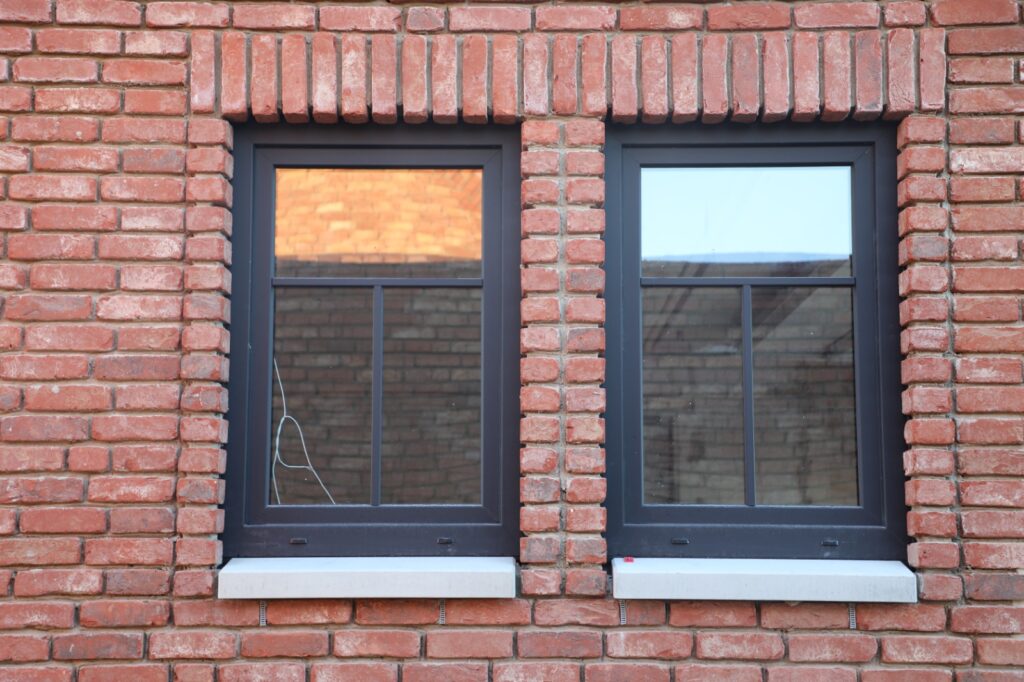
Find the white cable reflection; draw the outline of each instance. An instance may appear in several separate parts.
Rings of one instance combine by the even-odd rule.
[[[313,465],[309,455],[300,423],[288,413],[285,393],[275,357],[273,361],[275,377],[281,394],[282,408],[282,416],[278,423],[275,434],[274,453],[271,472],[271,481],[275,496],[276,504],[280,505],[281,501],[276,476],[276,469],[278,465],[286,469],[299,470],[305,470],[311,473],[326,495],[332,506],[337,504]],[[281,457],[280,446],[281,433],[287,421],[291,421],[297,429],[306,464],[289,464]]]

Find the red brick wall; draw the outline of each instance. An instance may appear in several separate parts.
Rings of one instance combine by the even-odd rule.
[[[304,680],[459,680],[770,680],[1009,682],[1022,679],[1024,617],[1024,415],[1021,235],[1024,229],[1023,27],[1015,0],[573,5],[351,5],[134,2],[123,0],[3,0],[0,7],[0,140],[3,317],[0,334],[0,680]],[[921,603],[911,606],[857,605],[857,631],[848,631],[847,605],[631,602],[620,627],[619,605],[606,595],[603,481],[602,118],[631,123],[878,118],[899,119],[903,337],[910,547],[908,560],[919,574]],[[231,124],[251,114],[259,121],[522,122],[523,148],[522,597],[498,602],[448,601],[442,626],[438,601],[270,602],[265,629],[258,627],[258,603],[214,600],[222,488],[229,307]]]

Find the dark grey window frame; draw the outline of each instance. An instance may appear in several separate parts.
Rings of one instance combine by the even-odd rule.
[[[906,529],[902,463],[903,440],[900,401],[895,127],[889,123],[800,124],[693,126],[609,126],[607,137],[607,363],[608,417],[607,421],[608,541],[612,556],[759,558],[905,559]],[[854,315],[859,507],[812,507],[727,505],[647,505],[643,503],[642,418],[640,293],[642,286],[710,286],[715,284],[742,287],[746,327],[749,323],[751,286],[852,286],[854,291]],[[643,166],[758,166],[847,165],[852,168],[854,271],[849,278],[640,278],[639,173]],[[744,364],[744,424],[747,501],[752,500],[751,365],[748,347]]]
[[[331,126],[246,124],[234,127],[234,192],[230,404],[224,544],[226,557],[291,556],[462,556],[515,555],[518,550],[518,499],[519,161],[519,136],[516,128],[419,125],[415,126]],[[382,326],[379,304],[386,287],[479,287],[482,291],[482,481],[480,505],[389,505],[269,506],[270,424],[273,289],[288,286],[356,286],[374,289],[375,304],[374,328],[375,384],[379,378]],[[278,167],[373,168],[483,168],[483,277],[470,279],[388,278],[274,278],[273,268],[274,169]],[[379,428],[375,427],[374,472],[374,492],[379,491],[380,465]]]

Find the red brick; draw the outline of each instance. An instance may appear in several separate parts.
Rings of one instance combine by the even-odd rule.
[[[544,31],[601,31],[613,29],[615,24],[616,10],[611,7],[539,6],[536,11],[536,29]]]
[[[41,30],[36,33],[36,42],[38,51],[48,53],[85,54],[115,54],[120,53],[121,35],[118,31],[110,30],[93,30],[54,28]]]
[[[578,625],[609,626],[618,624],[618,609],[615,601],[601,599],[572,599],[568,600],[550,600],[537,602],[535,606],[534,623],[541,626]]]
[[[108,83],[139,85],[185,85],[186,68],[184,63],[147,59],[121,59],[105,61],[103,65],[102,76],[103,82]]]
[[[407,10],[406,17],[406,30],[412,32],[433,32],[443,30],[445,23],[445,12],[443,9],[434,7],[412,7]]]
[[[791,24],[791,10],[790,5],[780,2],[752,2],[741,5],[715,5],[708,7],[708,29],[713,30],[731,31],[736,30],[760,30],[783,29],[789,28]]]
[[[367,62],[365,38],[360,35],[344,34],[341,40],[341,112],[345,121],[353,123],[365,122],[369,119],[366,86]]]
[[[524,600],[459,599],[446,601],[446,622],[451,625],[524,625],[530,623],[530,603]]]
[[[46,23],[52,20],[51,5],[50,0],[20,0],[16,2],[6,3],[0,7],[0,20],[7,22],[34,23]]]
[[[57,0],[56,16],[58,23],[79,24],[100,24],[120,26],[138,26],[141,22],[141,10],[137,3],[121,0]]]
[[[38,629],[42,630],[57,629],[67,629],[74,626],[74,605],[69,602],[47,602],[34,601],[22,603],[10,602],[0,603],[0,629],[4,630],[13,629]]]
[[[5,635],[0,635],[0,662],[14,662],[18,663],[32,661],[40,661],[45,660],[49,657],[50,643],[49,637],[42,635]]]
[[[229,632],[194,631],[180,629],[173,631],[152,633],[149,638],[149,658],[154,659],[229,659],[237,655],[237,635]]]
[[[968,565],[977,568],[1020,568],[1024,563],[1024,554],[1021,550],[1022,545],[1011,543],[964,543],[964,558]]]
[[[1013,639],[980,638],[977,642],[979,662],[992,665],[1006,665],[1018,667],[1024,664],[1024,646],[1020,645],[1023,640]]]
[[[309,97],[308,86],[305,78],[295,78],[283,77],[281,84],[282,109],[285,120],[291,123],[300,123],[308,121]],[[308,74],[307,55],[307,43],[305,37],[301,35],[289,34],[283,37],[281,47],[281,72],[286,76],[293,73]],[[222,172],[223,168],[212,168],[207,172]],[[228,163],[230,163],[230,157],[224,154]]]
[[[565,571],[565,594],[572,595],[597,597],[604,596],[607,592],[607,575],[603,569],[599,568],[571,568]],[[605,528],[603,521],[600,525],[594,524],[588,529],[581,526],[575,527],[567,523],[566,530],[573,532],[602,532]]]
[[[1024,576],[1008,574],[973,573],[964,577],[966,592],[968,599],[983,601],[988,600],[1020,600],[1024,594]]]
[[[942,607],[928,604],[859,604],[857,608],[857,627],[863,630],[907,630],[923,632],[937,632],[945,629],[946,621],[946,612]]]
[[[259,122],[274,122],[278,120],[277,94],[278,85],[277,56],[277,37],[270,35],[258,35],[251,38],[250,55],[250,101],[253,117]]]
[[[316,10],[313,6],[305,5],[291,5],[283,3],[262,3],[258,4],[239,4],[234,7],[233,24],[236,28],[273,30],[277,29],[310,30],[314,28]]]
[[[528,680],[543,680],[547,682],[579,682],[580,676],[580,669],[578,664],[569,663],[527,662],[511,662],[507,663],[494,663],[492,682],[524,682]]]
[[[102,509],[90,508],[58,508],[44,508],[26,509],[21,512],[19,523],[22,532],[46,534],[51,533],[76,534],[88,534],[105,532],[107,528],[106,512]]]
[[[859,2],[834,2],[825,4],[807,4],[797,6],[794,11],[796,26],[800,28],[818,29],[823,28],[871,28],[879,25],[880,11],[878,5]]]
[[[143,652],[143,637],[142,633],[102,634],[79,634],[57,635],[53,637],[53,659],[58,660],[134,659],[141,659]]]
[[[696,641],[696,654],[698,658],[715,659],[768,660],[777,660],[782,658],[784,654],[784,646],[780,636],[766,633],[698,633]]]
[[[678,632],[611,632],[606,635],[607,647],[607,656],[614,658],[650,658],[668,660],[675,660],[685,658],[690,655],[693,644],[693,638],[690,633]]]
[[[552,53],[552,104],[554,113],[562,115],[571,115],[576,113],[578,96],[577,67],[578,54],[577,37],[573,35],[561,34],[554,38]]]
[[[961,442],[975,444],[1014,444],[1024,442],[1024,421],[1016,419],[990,418],[982,418],[963,418],[958,423],[958,434]]]
[[[443,680],[447,682],[486,682],[489,678],[487,664],[483,663],[405,663],[402,672],[404,682],[439,682]]]
[[[848,627],[848,610],[845,605],[837,604],[798,604],[794,605],[775,603],[763,604],[761,610],[761,625],[766,628],[777,629],[831,629]]]
[[[757,666],[743,665],[720,665],[684,664],[675,668],[675,676],[676,682],[763,682],[763,676],[761,668]]]
[[[960,664],[970,663],[973,659],[973,646],[970,639],[952,637],[894,636],[882,638],[882,647],[881,660],[886,663],[937,663]]]
[[[1024,35],[1024,27],[1009,27],[958,29],[949,32],[948,49],[950,54],[988,54],[1011,53],[1016,52]]]
[[[822,120],[837,121],[846,118],[852,109],[851,86],[852,70],[851,59],[850,37],[846,32],[830,31],[825,34],[822,56],[823,62],[824,102]]]
[[[878,649],[878,644],[875,638],[867,635],[826,635],[794,634],[789,636],[789,659],[793,661],[828,662],[865,662],[873,659]]]
[[[507,658],[512,656],[513,641],[512,632],[493,630],[460,630],[458,631],[442,631],[428,632],[426,638],[426,657],[431,658]]]
[[[926,17],[927,8],[919,2],[909,1],[899,1],[887,3],[884,8],[884,21],[887,26],[919,26],[924,24]]]
[[[822,679],[826,679],[838,682],[857,682],[857,671],[847,668],[829,668],[803,666],[799,667],[774,667],[768,669],[768,682],[815,682]]]
[[[808,32],[801,32],[794,35],[792,48],[793,72],[793,112],[792,119],[796,121],[809,121],[817,118],[822,104],[820,85],[820,72],[822,64],[820,54],[819,35]],[[815,9],[807,5],[806,9]]]
[[[1020,607],[1000,606],[965,606],[952,609],[950,626],[952,631],[967,633],[989,633],[1016,634],[1021,632],[1024,627],[1024,608]]]
[[[1012,58],[996,57],[963,57],[949,60],[949,79],[951,83],[966,83],[970,84],[993,83],[1013,83],[1014,64]]]
[[[754,609],[754,604],[744,602],[722,601],[678,601],[669,605],[669,624],[679,628],[695,627],[700,628],[715,628],[752,627],[757,625],[757,615]]]
[[[45,57],[22,57],[14,60],[12,72],[15,81],[38,83],[91,83],[97,81],[98,73],[98,64],[93,60],[83,58]]]
[[[350,622],[352,612],[352,605],[350,601],[344,600],[310,600],[283,601],[277,600],[268,603],[266,615],[268,623],[273,625],[326,624],[338,624]]]
[[[532,21],[530,8],[524,7],[466,7],[454,6],[449,11],[449,30],[460,32],[469,31],[526,31],[530,29]]]
[[[20,570],[15,578],[14,591],[15,596],[26,597],[57,595],[97,595],[103,590],[103,576],[100,570],[82,568],[64,569],[43,568],[31,570]]]
[[[185,27],[196,28],[200,27],[221,28],[228,26],[229,12],[229,6],[225,4],[214,4],[195,2],[155,2],[146,4],[146,26],[165,28],[170,27]]]
[[[871,120],[880,115],[882,110],[883,67],[881,48],[881,32],[874,30],[857,32],[854,37],[855,59],[855,105],[854,118],[858,120]]]
[[[968,3],[958,2],[954,0],[941,0],[930,7],[933,22],[938,25],[986,24],[1013,23],[1018,19],[1017,5],[1011,0],[978,0]]]
[[[990,474],[1024,476],[1024,453],[1018,453],[1011,450],[998,450],[962,448],[958,458],[958,468],[961,473],[967,475],[979,475]]]
[[[183,143],[185,138],[185,130],[183,122],[172,121],[168,122],[149,120],[145,122],[155,124],[154,128],[149,130],[142,128],[135,120],[126,125],[116,126],[120,119],[112,119],[104,129],[104,140],[115,142],[152,142]],[[131,114],[182,115],[186,112],[185,93],[159,89],[131,89],[125,92],[125,112]],[[150,172],[174,172],[174,170],[154,170]],[[181,154],[180,150],[165,150]],[[131,172],[127,165],[125,170]]]
[[[1020,310],[1016,304],[1016,300],[1010,297],[982,296],[958,296],[955,301],[953,311],[953,318],[957,322],[1016,322],[1020,314]]]
[[[328,637],[326,632],[302,631],[288,631],[286,632],[248,632],[242,634],[241,653],[242,657],[305,657],[322,656],[328,654]]]
[[[748,65],[759,61],[758,52],[758,40],[756,36],[743,34],[732,37],[732,99],[731,103],[732,115],[732,120],[739,122],[753,122],[757,117],[760,110],[760,90],[759,71],[755,69],[750,69]]]
[[[306,682],[306,669],[303,663],[286,663],[276,662],[274,663],[234,663],[218,666],[218,681],[225,682]]]
[[[703,55],[701,62],[702,108],[701,120],[705,123],[716,123],[724,120],[728,112],[729,106],[727,82],[727,65],[728,39],[725,35],[710,34],[705,37],[702,45]]]
[[[106,593],[110,595],[138,596],[161,595],[168,593],[170,589],[170,582],[168,573],[158,569],[118,569],[106,571]]]
[[[128,31],[125,36],[125,53],[129,55],[146,56],[187,56],[188,52],[186,45],[189,34],[182,32],[158,31]]]
[[[405,630],[387,630],[375,629],[364,631],[338,631],[334,633],[333,655],[340,657],[371,657],[414,658],[420,655],[420,637],[418,633]]]
[[[0,51],[7,53],[26,53],[32,51],[32,32],[29,28],[8,26],[0,29]]]
[[[601,633],[589,632],[567,632],[528,632],[520,633],[518,639],[518,655],[525,658],[593,658],[601,655]]]
[[[98,600],[83,603],[80,609],[80,623],[85,627],[150,627],[167,625],[170,610],[167,602],[163,601],[123,600]]]
[[[395,7],[350,7],[339,6],[335,7],[321,7],[320,12],[320,26],[321,30],[336,31],[391,32],[397,31],[400,24],[401,10]]]
[[[437,623],[439,616],[439,603],[435,600],[409,600],[391,599],[389,600],[361,600],[356,602],[355,622],[364,625],[423,625]]]
[[[330,663],[315,663],[311,668],[311,682],[396,682],[398,678],[398,672],[397,665],[389,663],[346,663],[342,664]],[[453,682],[462,682],[457,678],[452,678]],[[408,681],[408,674],[405,679]]]

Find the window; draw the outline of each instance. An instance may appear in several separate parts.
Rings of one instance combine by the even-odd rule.
[[[247,125],[236,128],[235,211],[226,550],[229,557],[408,556],[471,556],[514,555],[517,545],[518,305],[518,139],[516,130],[415,127],[340,127]]]
[[[736,558],[903,559],[905,551],[898,337],[895,136],[891,125],[773,125],[612,128],[608,133],[608,412],[609,550],[616,556]]]

